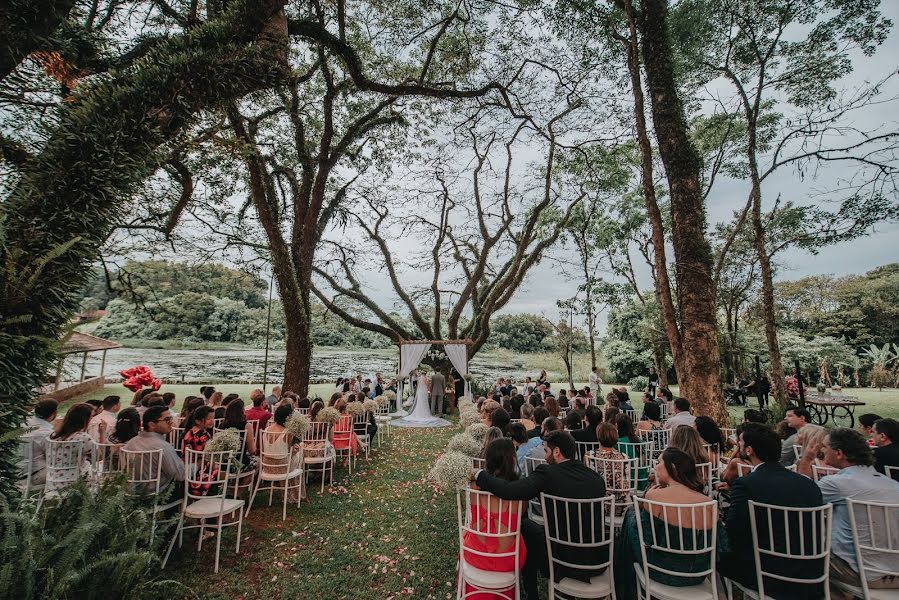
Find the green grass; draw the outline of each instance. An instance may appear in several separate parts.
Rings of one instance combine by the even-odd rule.
[[[369,462],[360,459],[352,476],[342,467],[335,472],[335,484],[320,497],[318,486],[309,485],[310,504],[288,506],[288,519],[282,522],[278,495],[272,507],[267,507],[267,494],[258,496],[250,516],[245,520],[240,555],[234,555],[234,532],[226,532],[219,575],[213,574],[214,546],[197,553],[195,536],[187,537],[183,549],[174,551],[165,575],[190,587],[199,597],[213,599],[255,598],[336,600],[340,599],[447,598],[455,594],[455,575],[458,544],[454,496],[437,494],[425,477],[438,454],[444,450],[449,437],[460,430],[456,427],[441,429],[395,429],[379,450],[376,442]]]

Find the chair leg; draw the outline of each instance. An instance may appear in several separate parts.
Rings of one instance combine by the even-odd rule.
[[[289,480],[285,478],[284,483],[283,500],[282,517],[282,521],[286,520],[286,514],[287,504],[289,492]]]
[[[218,529],[216,533],[216,547],[215,562],[214,573],[218,573],[219,567],[220,548],[221,544],[222,534],[223,533],[222,528],[223,515],[220,514],[218,518]]]
[[[202,550],[202,546],[206,523],[206,519],[200,519],[200,525],[198,543],[198,552]]]
[[[172,550],[174,546],[175,540],[180,538],[183,534],[182,527],[183,529],[183,521],[184,517],[182,512],[179,518],[179,522],[175,533],[172,538],[162,564],[162,568],[164,568],[166,564]]]
[[[238,510],[237,513],[238,522],[237,531],[237,538],[235,552],[237,554],[239,554],[240,546],[242,531],[242,519],[243,521],[242,511]]]
[[[261,478],[258,478],[254,487],[254,489],[250,497],[246,512],[246,515],[249,515],[252,507],[253,502],[258,492],[261,482]]]

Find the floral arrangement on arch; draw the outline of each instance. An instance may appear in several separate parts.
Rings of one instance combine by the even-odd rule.
[[[145,366],[141,365],[125,369],[119,372],[124,379],[123,385],[132,392],[136,392],[145,387],[149,387],[155,391],[160,389],[162,382],[154,376],[151,370]]]

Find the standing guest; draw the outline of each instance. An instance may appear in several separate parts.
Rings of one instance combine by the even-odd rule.
[[[809,411],[803,408],[793,407],[788,407],[786,413],[784,420],[787,426],[796,431],[796,433],[790,435],[783,441],[781,455],[781,464],[786,467],[795,463],[795,453],[793,446],[797,444],[797,434],[805,426],[810,423],[811,419]]]
[[[674,403],[674,415],[664,422],[663,429],[673,429],[682,426],[694,427],[695,423],[695,418],[690,412],[691,406],[689,401],[685,398],[678,398]]]
[[[600,475],[576,459],[576,441],[565,431],[552,431],[544,440],[546,464],[541,464],[527,477],[514,481],[505,481],[483,470],[473,471],[473,478],[479,488],[506,500],[531,500],[539,497],[541,493],[572,499],[597,499],[605,496],[606,488],[605,483]],[[537,577],[538,571],[548,574],[548,560],[543,526],[527,519],[522,522],[521,531],[527,551],[527,558],[522,570],[524,592],[529,600],[538,600]],[[559,548],[558,559],[573,565],[599,564],[608,559],[605,551],[565,548]],[[561,577],[568,577],[588,583],[590,578],[600,574],[596,569],[561,566],[555,572]],[[545,516],[546,522],[552,523],[555,516],[550,505]]]
[[[867,413],[858,417],[858,430],[867,440],[872,447],[875,446],[873,425],[876,421],[881,419],[882,417],[876,414],[871,413]]]
[[[255,421],[258,430],[265,430],[268,422],[272,415],[268,408],[268,404],[264,395],[255,394],[251,394],[252,407],[244,413],[248,421]]]
[[[846,428],[833,428],[824,439],[823,443],[810,442],[797,467],[798,472],[811,475],[811,458],[822,450],[826,465],[839,469],[837,473],[817,480],[824,502],[833,503],[831,577],[854,586],[860,586],[857,560],[847,500],[899,504],[899,482],[893,481],[873,469],[874,455],[861,432]],[[859,519],[858,533],[863,544],[871,544],[871,530],[886,531],[891,525],[884,521],[885,513],[880,511],[872,511],[870,530],[866,519]],[[899,555],[884,553],[868,553],[867,559],[874,568],[894,572],[899,569]],[[899,577],[886,577],[876,571],[869,574],[869,589],[899,588]]]
[[[775,432],[764,424],[745,423],[738,440],[738,450],[742,459],[752,466],[752,471],[746,476],[737,478],[731,485],[730,504],[726,518],[726,528],[731,545],[730,552],[719,554],[718,570],[721,575],[752,589],[757,588],[754,554],[748,500],[783,507],[803,508],[818,507],[824,504],[820,488],[810,479],[786,469],[780,462],[780,440]],[[766,582],[765,592],[767,596],[777,598],[820,598],[823,590],[815,585],[790,583],[771,579]],[[807,577],[811,574],[802,567],[809,566],[814,569],[816,565],[800,565],[766,556],[761,559],[766,571],[788,576]],[[776,539],[783,539],[786,534],[782,520],[775,519],[771,527]]]
[[[648,431],[661,430],[662,428],[661,417],[661,405],[654,402],[649,402],[644,405],[643,419],[637,424],[637,431]]]
[[[874,434],[875,446],[873,450],[875,462],[874,467],[879,473],[886,474],[885,467],[895,467],[899,468],[899,421],[890,418],[880,419],[874,423]]]
[[[648,386],[647,390],[651,397],[654,396],[656,390],[658,386],[659,378],[658,374],[654,368],[650,368],[650,372],[648,380]]]
[[[172,414],[165,406],[158,406],[148,409],[143,416],[143,430],[136,436],[128,440],[122,449],[130,451],[146,451],[161,450],[160,489],[167,487],[171,482],[183,482],[185,478],[185,471],[184,464],[173,446],[167,441],[166,436],[172,431]],[[155,475],[157,466],[151,461],[140,461],[143,470],[140,474],[140,479],[152,479]],[[183,485],[178,485],[169,497],[170,501],[183,496]],[[153,490],[146,490],[155,492],[155,485]]]
[[[593,366],[590,373],[589,378],[589,385],[590,389],[595,390],[597,396],[601,394],[601,390],[602,380],[598,372],[598,367]]]
[[[104,398],[102,402],[102,411],[91,419],[87,432],[95,443],[106,443],[108,435],[112,432],[116,425],[117,417],[121,404],[119,396],[110,395]]]
[[[139,434],[141,425],[141,418],[136,409],[131,407],[122,410],[118,413],[116,423],[114,429],[107,435],[107,442],[111,444],[125,444]]]
[[[35,404],[32,415],[27,418],[26,427],[30,430],[21,437],[26,440],[30,440],[32,452],[31,473],[31,480],[34,485],[43,485],[46,478],[46,441],[53,432],[53,421],[57,418],[58,402],[53,399],[44,399]],[[24,473],[27,466],[23,460],[20,470]]]
[[[91,460],[96,451],[96,446],[93,440],[87,433],[89,422],[94,411],[91,405],[84,403],[71,406],[58,430],[49,436],[48,440],[82,442],[82,471],[87,472],[90,467]],[[78,474],[66,472],[66,477],[72,477],[62,484],[77,480]]]
[[[282,394],[282,390],[280,386],[273,386],[271,392],[269,396],[265,398],[266,403],[270,411],[279,403]],[[257,391],[263,394],[262,390],[253,390],[250,395],[251,402],[254,398],[253,394],[254,395]]]

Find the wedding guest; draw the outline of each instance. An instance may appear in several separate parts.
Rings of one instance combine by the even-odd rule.
[[[107,435],[107,443],[114,444],[125,444],[139,434],[141,425],[141,418],[136,409],[131,406],[120,411],[117,415],[116,423],[112,432]]]
[[[881,419],[882,417],[873,413],[866,413],[858,417],[858,431],[863,434],[863,435],[871,446],[875,446],[874,437],[874,431],[873,426],[876,421]]]
[[[673,429],[682,426],[686,426],[693,427],[695,423],[695,417],[690,413],[691,406],[689,401],[685,398],[678,398],[674,403],[674,415],[669,418],[663,425],[663,429]]]
[[[31,442],[32,455],[31,470],[31,480],[33,485],[41,485],[45,483],[46,475],[46,441],[53,432],[53,423],[57,416],[58,408],[58,402],[53,399],[44,399],[35,404],[32,415],[27,418],[26,427],[30,430],[21,437]],[[22,461],[20,465],[20,471],[24,473],[27,465]]]
[[[102,402],[102,411],[91,418],[87,432],[95,443],[106,443],[108,435],[112,432],[116,425],[117,417],[121,404],[119,396],[112,395],[104,398]]]
[[[511,398],[510,403],[511,408],[510,413],[511,418],[516,419],[521,419],[521,409],[525,404],[523,395],[517,394]],[[532,409],[534,407],[529,407]]]
[[[630,401],[629,394],[625,388],[619,388],[615,390],[615,392],[619,401],[619,408],[623,411],[629,410],[633,411],[634,409]]]
[[[96,444],[87,432],[88,425],[94,411],[92,405],[81,403],[70,407],[63,420],[58,430],[51,434],[48,439],[55,441],[81,442],[82,448],[82,472],[87,472],[90,468],[91,460],[96,452]],[[80,474],[66,472],[64,476],[69,479],[52,489],[57,489],[62,485],[76,480]],[[48,486],[48,491],[52,490]]]
[[[215,393],[216,389],[212,386],[204,386],[200,388],[201,397],[202,395],[206,405],[212,405],[212,397]]]
[[[490,426],[491,424],[491,419],[493,412],[501,408],[500,404],[497,401],[489,400],[483,403],[481,413],[481,418],[485,425]]]
[[[873,452],[875,461],[874,466],[879,473],[885,474],[885,467],[899,467],[899,421],[891,418],[880,419],[874,423],[874,437],[875,445]]]
[[[254,424],[247,420],[244,408],[243,400],[237,399],[228,404],[220,429],[235,429],[239,432],[243,432],[244,449],[243,456],[244,470],[250,470],[255,467],[256,462],[255,455],[257,454],[256,439]]]
[[[569,399],[566,393],[566,390],[562,389],[559,393],[559,397],[558,397],[557,401],[560,407],[566,409],[569,407]]]
[[[726,447],[726,441],[720,429],[715,421],[706,415],[696,416],[695,426],[696,430],[700,437],[702,442],[710,445],[711,449],[709,457],[713,467],[717,469],[722,450]]]
[[[637,425],[637,431],[648,431],[661,430],[662,428],[661,417],[661,408],[660,404],[653,402],[649,402],[644,405],[643,419]]]
[[[489,427],[485,435],[480,456],[482,458],[486,458],[486,452],[487,448],[492,441],[504,438],[505,436],[502,430],[497,427]]]
[[[499,537],[489,537],[479,536],[471,532],[466,532],[462,541],[462,549],[465,562],[472,567],[488,572],[511,572],[525,564],[527,552],[522,535],[511,535]],[[471,521],[483,523],[482,529],[494,532],[505,531],[519,523],[524,507],[523,502],[513,502],[506,505],[507,510],[502,513],[498,512],[499,502],[472,495],[469,505],[471,512]],[[500,481],[511,482],[518,480],[516,468],[516,458],[513,442],[507,439],[499,439],[491,442],[485,449],[485,472]],[[485,600],[498,597],[511,597],[515,588],[496,590],[483,594],[476,593],[467,584],[463,592],[465,598]],[[513,556],[495,557],[489,555],[511,552],[517,543],[520,560],[516,566]],[[477,484],[471,483],[471,490],[479,490]]]
[[[535,408],[528,404],[522,404],[519,409],[520,413],[520,422],[528,432],[537,426],[534,418]]]
[[[176,395],[172,392],[167,392],[162,394],[163,403],[174,415],[174,408],[176,404]]]
[[[642,441],[637,434],[632,421],[628,415],[624,414],[618,414],[614,423],[609,423],[616,426],[616,430],[618,433],[618,448],[622,449],[623,453],[630,459],[638,458],[642,456],[641,447],[633,444],[638,444]],[[649,470],[648,465],[638,467],[637,479],[639,483],[641,491],[648,484]]]
[[[212,436],[212,432],[214,425],[214,415],[215,409],[211,406],[204,405],[194,410],[188,418],[184,426],[183,440],[181,446],[185,450],[189,448],[196,451],[203,451],[206,443]]]
[[[514,481],[507,481],[492,475],[484,470],[476,470],[472,476],[479,488],[507,500],[531,500],[539,497],[541,493],[572,499],[597,499],[605,496],[605,483],[600,475],[576,459],[576,441],[565,431],[552,431],[544,440],[546,464],[541,464],[527,477]],[[524,592],[529,600],[538,600],[537,577],[538,571],[548,574],[548,560],[543,526],[527,519],[522,522],[521,531],[527,551],[527,558],[522,570]],[[602,551],[578,549],[564,547],[559,549],[558,559],[574,565],[594,565],[607,561],[607,554]],[[561,577],[569,577],[586,583],[601,572],[595,569],[560,566],[555,572]],[[546,522],[552,523],[555,517],[551,505],[545,516]]]
[[[185,423],[190,414],[199,407],[205,405],[205,400],[201,397],[189,396],[185,399],[180,416],[180,423]]]
[[[535,409],[543,406],[543,399],[541,395],[536,393],[532,393],[529,397],[528,401]]]
[[[704,448],[702,439],[696,429],[692,427],[678,427],[672,432],[669,442],[669,447],[678,448],[687,454],[693,461],[697,465],[704,463],[709,463],[710,459]]]
[[[572,437],[578,442],[586,442],[593,443],[597,442],[597,428],[602,422],[602,411],[596,405],[590,405],[585,412],[585,417],[587,421],[587,425],[582,429],[578,426],[576,431],[572,431]]]
[[[574,432],[580,430],[582,426],[582,419],[577,413],[573,412],[567,415],[564,422],[565,430],[573,433]]]
[[[347,450],[350,456],[356,456],[358,449],[358,440],[353,429],[353,417],[346,412],[347,402],[341,398],[336,402],[334,406],[341,414],[340,418],[334,426],[333,446],[337,450]],[[349,456],[347,460],[352,460]]]
[[[540,427],[540,435],[536,438],[542,441],[528,452],[528,456],[535,458],[544,459],[545,457],[545,451],[542,443],[548,434],[554,431],[563,431],[563,424],[558,419],[551,417],[547,417],[542,423]]]
[[[503,432],[504,436],[508,434],[508,430],[511,420],[508,412],[502,408],[498,408],[491,413],[490,426],[499,428]]]
[[[525,427],[520,423],[513,423],[510,427],[510,436],[515,447],[517,465],[520,473],[525,473],[526,464],[526,458],[533,449],[542,447],[543,441],[540,437],[529,438]]]
[[[185,469],[184,464],[173,446],[167,441],[166,436],[171,432],[172,414],[166,407],[160,406],[148,409],[143,416],[143,430],[137,436],[133,437],[122,448],[129,451],[140,451],[161,450],[160,481],[160,489],[164,489],[172,482],[183,482],[185,478]],[[157,465],[152,461],[141,461],[140,479],[151,479],[155,476]],[[182,497],[184,493],[183,484],[178,484],[167,498],[173,500]],[[155,492],[155,484],[152,489],[145,490]],[[211,411],[210,407],[202,407]]]
[[[302,467],[303,459],[302,445],[303,440],[294,438],[288,431],[285,436],[275,435],[264,436],[268,434],[277,434],[287,432],[286,426],[287,420],[293,415],[293,410],[288,406],[278,406],[266,429],[263,433],[262,443],[267,454],[289,456],[283,463],[277,464],[269,457],[262,464],[262,474],[282,475],[296,470]],[[288,497],[288,502],[297,500],[297,488],[291,488]],[[302,499],[306,500],[305,486],[300,486],[300,495]]]
[[[324,403],[320,400],[316,400],[316,401],[312,403],[309,413],[309,417],[311,421],[315,421],[318,414],[324,407]]]
[[[616,425],[618,416],[621,414],[620,410],[616,407],[607,407],[604,412],[604,416],[603,421],[611,423]]]
[[[588,465],[593,466],[602,476],[607,485],[617,490],[616,495],[616,514],[623,514],[630,494],[624,490],[629,489],[630,469],[628,463],[606,463],[601,469],[597,461],[588,461]],[[602,459],[620,461],[630,458],[617,449],[619,441],[619,429],[611,423],[599,422],[596,428],[596,437],[600,447],[594,453],[595,459]]]
[[[604,408],[608,409],[613,407],[616,408],[620,408],[620,400],[614,389],[605,396],[604,402]]]
[[[560,407],[558,403],[553,396],[548,395],[544,399],[544,407],[551,416],[558,418],[560,414]]]
[[[248,421],[254,422],[255,427],[264,431],[272,414],[268,409],[268,405],[265,397],[258,395],[254,397],[251,393],[252,407],[244,412]],[[307,404],[308,407],[308,399]]]
[[[797,433],[792,434],[783,441],[781,455],[781,464],[786,467],[795,463],[795,452],[792,447],[797,444],[796,437],[799,431],[812,421],[809,411],[803,408],[793,407],[788,407],[784,421],[787,426],[796,431]]]
[[[546,419],[551,418],[544,407],[540,406],[534,410],[534,420],[535,428],[529,431],[529,437],[538,437],[541,433],[541,428],[543,423]]]

